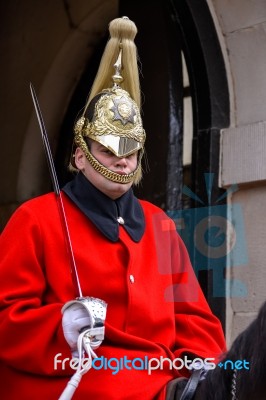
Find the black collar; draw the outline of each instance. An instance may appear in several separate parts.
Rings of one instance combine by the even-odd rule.
[[[76,177],[70,182],[65,185],[62,189],[68,196],[90,220],[107,238],[113,242],[119,241],[119,225],[118,218],[122,216],[122,224],[125,229],[134,242],[139,242],[143,235],[145,227],[145,221],[142,208],[138,200],[134,195],[132,189],[131,189],[119,198],[114,201],[100,191],[87,180],[83,173],[78,173]]]

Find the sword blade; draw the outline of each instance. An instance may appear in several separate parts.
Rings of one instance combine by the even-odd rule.
[[[45,153],[47,158],[48,165],[50,172],[51,177],[54,190],[54,191],[58,196],[60,193],[60,189],[57,177],[53,159],[49,143],[48,137],[45,126],[43,118],[41,112],[38,100],[33,86],[30,82],[30,89],[36,114],[40,128],[41,133],[44,146]]]
[[[30,89],[33,102],[36,114],[39,124],[48,165],[53,186],[54,192],[56,196],[61,221],[63,233],[65,240],[69,258],[71,272],[73,284],[75,289],[76,295],[79,298],[83,297],[79,280],[77,268],[72,246],[67,219],[66,216],[63,202],[56,172],[51,150],[48,137],[38,101],[33,85],[30,82]]]

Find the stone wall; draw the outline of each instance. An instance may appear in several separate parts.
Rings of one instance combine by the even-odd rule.
[[[211,0],[209,5],[215,17],[226,61],[231,102],[231,126],[221,133],[221,151],[220,182],[222,187],[227,188],[234,184],[238,185],[238,189],[228,199],[229,210],[232,219],[236,221],[237,217],[234,213],[237,204],[241,206],[244,223],[245,247],[247,254],[247,262],[243,265],[236,265],[239,263],[229,255],[228,261],[229,265],[228,274],[230,279],[238,280],[243,283],[246,288],[247,292],[241,296],[229,296],[227,300],[227,339],[230,344],[236,335],[248,325],[255,316],[260,306],[265,299],[266,277],[266,248],[265,244],[266,234],[266,213],[265,209],[266,199],[266,110],[265,106],[266,100],[266,5],[265,0],[250,1],[246,0]]]

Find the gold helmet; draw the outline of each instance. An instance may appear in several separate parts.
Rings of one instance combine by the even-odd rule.
[[[140,113],[140,94],[136,47],[134,41],[137,30],[135,24],[126,17],[114,19],[109,25],[110,37],[105,49],[98,72],[93,85],[89,99],[82,116],[76,123],[74,129],[74,139],[75,145],[83,150],[92,167],[109,180],[120,183],[139,182],[141,178],[141,159],[143,154],[146,135],[142,125],[142,121]],[[91,153],[88,139],[96,141],[105,147],[118,157],[124,158],[138,151],[138,161],[137,168],[132,173],[125,175],[118,174],[110,170],[100,163]],[[112,76],[113,68],[115,68],[115,72]],[[123,68],[123,77],[120,75]]]

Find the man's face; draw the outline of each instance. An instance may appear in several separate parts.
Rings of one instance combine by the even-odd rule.
[[[128,191],[132,185],[133,182],[127,183],[126,184],[113,182],[107,179],[93,168],[87,159],[83,151],[79,148],[77,148],[75,154],[75,162],[78,169],[83,172],[87,179],[99,190],[112,199],[116,199]],[[137,152],[123,158],[120,158],[116,156],[104,146],[95,141],[91,141],[91,145],[90,150],[93,156],[104,166],[110,170],[121,175],[125,174],[129,174],[137,168]]]

